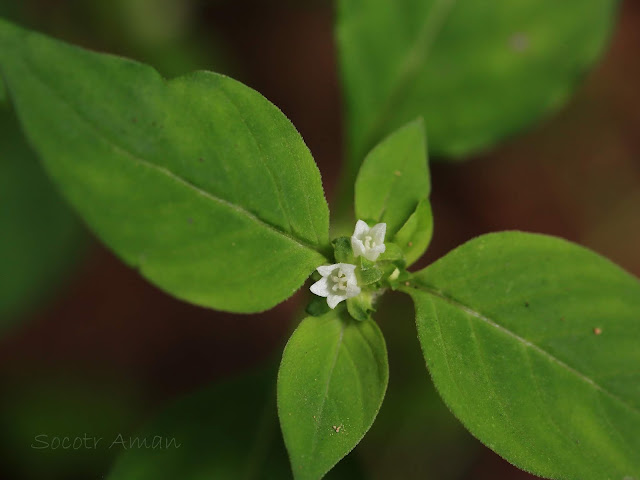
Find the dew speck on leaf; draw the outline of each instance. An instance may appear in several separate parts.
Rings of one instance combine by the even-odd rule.
[[[526,34],[522,33],[513,34],[509,40],[509,44],[512,50],[516,52],[523,52],[527,50],[530,46],[530,42],[529,38]]]

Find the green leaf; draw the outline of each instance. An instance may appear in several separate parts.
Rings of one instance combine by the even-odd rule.
[[[58,194],[38,163],[35,155],[26,142],[11,109],[0,107],[0,263],[2,270],[0,277],[0,330],[14,324],[19,316],[31,310],[43,301],[53,296],[84,252],[86,235],[77,218]]]
[[[270,308],[290,296],[325,258],[317,251],[328,249],[328,211],[318,170],[300,135],[282,113],[258,93],[225,76],[201,71],[166,82],[152,68],[118,57],[92,53],[16,28],[0,19],[0,68],[25,130],[51,176],[94,231],[114,251],[156,285],[179,298],[208,307],[238,312],[255,312]]]
[[[373,304],[372,294],[368,292],[364,292],[355,297],[349,298],[346,300],[347,310],[350,316],[357,321],[372,321],[371,313],[375,311]]]
[[[358,218],[366,221],[383,222],[387,223],[387,238],[391,238],[407,220],[420,201],[428,197],[430,192],[430,178],[427,163],[427,148],[423,121],[418,119],[400,129],[391,135],[370,152],[362,165],[355,183],[355,211]]]
[[[337,263],[344,263],[353,264],[355,263],[355,259],[351,245],[350,237],[343,237],[345,236],[336,238],[332,241],[332,245],[334,250],[334,258]]]
[[[356,269],[356,274],[358,281],[358,285],[370,285],[382,279],[383,275],[383,271],[378,266],[375,262],[372,262],[361,256],[362,257],[358,257],[357,264],[359,264],[359,268]]]
[[[222,480],[236,479],[245,480],[267,480],[292,478],[286,451],[278,425],[275,392],[275,368],[262,371],[250,373],[216,384],[177,401],[154,417],[150,423],[139,432],[124,436],[125,443],[137,438],[140,443],[146,439],[148,446],[161,439],[165,448],[133,448],[123,452],[117,460],[107,480],[155,480],[159,479]],[[354,479],[363,478],[353,458],[333,472],[332,479]],[[113,448],[121,448],[119,443]]]
[[[307,317],[298,327],[287,344],[282,359],[278,380],[278,411],[284,438],[292,465],[294,476],[297,480],[321,478],[342,458],[357,445],[371,426],[382,403],[388,380],[388,366],[386,348],[383,336],[375,323],[371,321],[360,322],[349,318],[343,308],[321,317]]]
[[[494,0],[490,2],[479,0],[339,0],[336,31],[348,118],[349,157],[353,177],[366,151],[395,129],[419,115],[425,118],[432,154],[457,156],[483,149],[528,125],[540,117],[559,108],[567,99],[577,81],[602,53],[614,24],[619,0]]]
[[[380,300],[375,317],[385,337],[390,360],[390,379],[384,402],[374,424],[356,450],[376,479],[427,480],[458,480],[469,477],[469,471],[477,460],[482,447],[464,428],[442,401],[432,383],[424,371],[424,363],[418,340],[415,334],[415,326],[406,320],[413,316],[413,304],[407,295],[384,295]]]
[[[413,213],[402,227],[396,234],[393,241],[402,248],[408,266],[415,262],[423,255],[431,241],[433,233],[433,216],[430,203],[427,199],[423,199],[418,205]]]
[[[113,460],[117,452],[117,447],[110,448],[112,440],[137,420],[141,411],[139,401],[140,393],[128,385],[113,382],[109,377],[95,371],[91,379],[75,377],[68,369],[64,372],[49,367],[38,373],[33,371],[27,376],[13,376],[3,378],[3,393],[0,399],[0,450],[12,453],[3,457],[3,470],[12,472],[9,478],[31,480],[42,479],[103,478],[102,474]],[[67,448],[61,447],[64,440]]]
[[[313,295],[306,308],[305,307],[305,312],[309,315],[314,317],[321,316],[325,314],[331,310],[329,306],[325,297],[321,297]]]
[[[402,264],[404,268],[404,253],[402,249],[395,243],[389,241],[385,241],[386,249],[384,253],[382,253],[378,259],[378,262],[390,262]]]
[[[207,479],[251,479],[290,478],[289,467],[278,428],[273,377],[272,372],[261,372],[244,376],[209,387],[176,402],[157,416],[141,431],[125,437],[144,439],[151,445],[154,438],[161,438],[167,448],[132,448],[121,454],[108,478],[110,480],[153,480],[162,478]]]
[[[415,301],[419,337],[427,364],[438,390],[452,411],[477,438],[513,464],[542,477],[572,480],[640,478],[640,348],[640,281],[615,265],[591,251],[557,238],[516,232],[486,235],[470,241],[415,275],[409,288],[403,288]]]

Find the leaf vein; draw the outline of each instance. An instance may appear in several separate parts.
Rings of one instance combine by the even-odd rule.
[[[422,29],[417,36],[413,46],[408,50],[396,81],[374,121],[363,138],[365,142],[361,147],[366,149],[370,144],[374,143],[384,127],[387,118],[400,101],[400,96],[408,90],[408,86],[417,74],[421,65],[428,57],[438,36],[445,24],[457,0],[436,0]]]
[[[316,414],[316,419],[317,419],[315,431],[315,435],[313,436],[310,455],[313,456],[317,447],[318,437],[318,426],[322,423],[322,419],[324,412],[333,373],[335,369],[344,337],[345,327],[344,321],[340,320],[340,332],[331,364],[321,401]]]
[[[453,298],[450,297],[430,286],[413,284],[411,287],[403,287],[401,290],[409,294],[408,290],[414,289],[431,295],[438,298],[463,311],[472,317],[482,321],[510,337],[562,367],[583,381],[617,402],[621,404],[636,415],[640,415],[640,410],[615,394],[606,389],[584,374],[556,357],[539,346],[518,335],[477,311]]]
[[[23,63],[38,81],[64,104],[95,133],[97,137],[101,139],[115,152],[127,157],[141,165],[164,175],[194,191],[197,194],[226,207],[246,217],[257,224],[285,237],[302,248],[311,250],[318,253],[315,247],[296,237],[266,222],[253,213],[241,206],[230,202],[207,191],[202,189],[185,179],[177,175],[167,168],[160,166],[129,151],[112,140],[108,138],[93,122],[73,107],[73,104],[41,78],[37,70],[33,68],[25,58]]]

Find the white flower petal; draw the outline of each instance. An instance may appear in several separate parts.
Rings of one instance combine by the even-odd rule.
[[[328,305],[331,309],[334,309],[341,301],[346,300],[346,297],[341,295],[334,295],[332,294],[327,297],[327,301]]]
[[[361,290],[357,285],[353,284],[347,284],[346,296],[347,298],[351,298],[356,296],[360,294]]]
[[[328,278],[324,277],[319,280],[310,287],[310,291],[316,295],[323,297],[326,297],[330,295],[329,285]]]
[[[365,254],[365,248],[363,242],[354,235],[354,236],[351,237],[351,244],[353,252],[355,257],[361,256]]]
[[[349,274],[353,274],[355,272],[356,266],[351,264],[339,263],[341,264],[337,264],[337,265],[343,273],[347,276],[349,276]]]
[[[374,225],[370,230],[369,234],[373,237],[374,240],[377,245],[384,244],[385,234],[386,236],[386,230],[387,226],[386,223],[381,223]]]
[[[372,249],[370,249],[365,252],[364,256],[367,260],[372,261],[376,261],[380,254]]]
[[[369,233],[369,227],[366,222],[362,221],[363,220],[358,220],[356,224],[353,236],[360,238],[364,235],[368,233]]]
[[[319,266],[317,269],[318,273],[324,277],[328,276],[340,265],[338,264],[333,264],[335,265],[323,266]]]
[[[344,272],[346,280],[347,280],[347,284],[350,284],[357,285],[357,278],[354,271],[350,271],[348,272]]]

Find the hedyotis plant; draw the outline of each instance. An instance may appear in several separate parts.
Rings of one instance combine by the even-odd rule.
[[[389,374],[385,339],[374,318],[380,296],[396,292],[411,296],[415,305],[418,335],[429,372],[444,401],[473,435],[513,464],[544,477],[575,480],[640,479],[640,281],[609,261],[586,249],[557,238],[519,232],[494,233],[471,240],[421,271],[407,270],[427,249],[433,232],[425,127],[418,119],[392,133],[366,156],[355,181],[355,223],[353,235],[329,240],[329,213],[318,169],[298,132],[279,110],[258,93],[228,77],[202,71],[168,81],[147,66],[118,57],[92,53],[26,31],[0,20],[0,71],[25,132],[52,179],[100,239],[151,282],[181,300],[238,314],[268,310],[292,295],[313,275],[308,315],[298,326],[284,350],[277,381],[277,403],[281,427],[295,479],[320,479],[361,440],[374,421],[384,397]],[[117,478],[141,478],[137,468]]]

